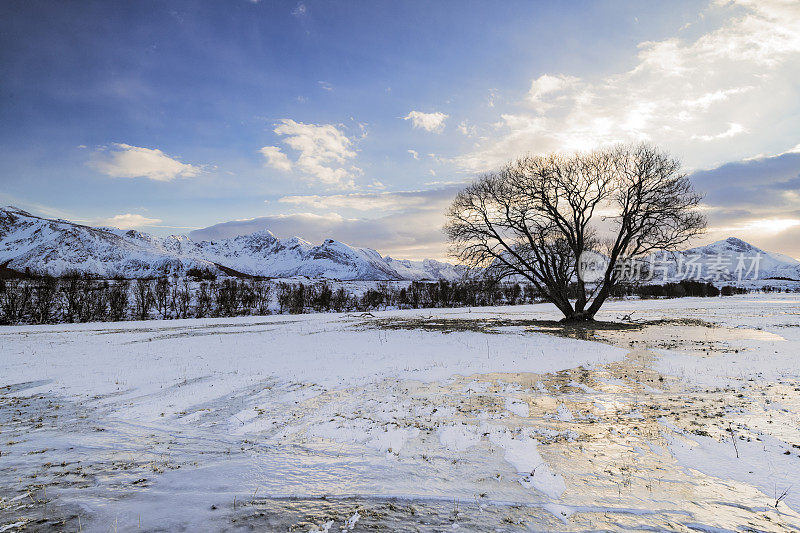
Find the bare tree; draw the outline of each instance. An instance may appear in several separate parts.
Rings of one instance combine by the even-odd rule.
[[[170,283],[167,277],[161,277],[156,280],[155,286],[153,290],[153,294],[158,312],[160,313],[162,319],[168,318],[169,314]]]
[[[206,282],[201,282],[196,293],[196,312],[195,314],[197,318],[202,318],[211,312],[212,299],[212,294],[214,291],[213,287],[209,289],[209,284]],[[215,282],[211,281],[212,285]]]
[[[29,282],[16,279],[7,279],[4,283],[3,289],[0,293],[0,323],[11,324],[16,324],[22,322],[28,314],[31,306],[33,291]]]
[[[109,311],[109,319],[112,321],[124,320],[128,304],[128,297],[129,283],[125,280],[121,280],[116,282],[110,287],[108,295]]]
[[[58,283],[56,279],[50,276],[44,276],[35,287],[33,304],[34,308],[34,317],[37,322],[42,324],[51,322],[55,318],[56,305],[58,301]]]
[[[65,321],[72,322],[79,318],[82,306],[82,294],[81,287],[83,282],[79,273],[75,272],[69,272],[62,276],[62,281],[60,289],[63,302],[62,307],[64,311]]]
[[[638,258],[660,250],[673,250],[705,230],[705,219],[697,210],[701,197],[693,189],[678,160],[646,143],[572,155],[527,156],[510,163],[500,171],[483,175],[458,194],[447,213],[448,221],[445,228],[454,258],[470,267],[482,268],[490,278],[521,277],[530,281],[545,299],[555,304],[569,321],[592,320],[620,278],[620,261]],[[590,253],[603,254],[606,264],[598,279],[590,283],[584,280],[579,267],[581,258]]]
[[[177,305],[177,315],[181,318],[187,318],[189,314],[192,294],[191,292],[189,279],[185,276],[181,282],[180,287],[176,289],[177,293],[176,295]],[[176,286],[177,288],[177,281]]]
[[[269,313],[270,293],[271,287],[267,281],[260,279],[252,279],[250,285],[251,290],[253,297],[253,301],[255,312],[259,315],[265,315]]]
[[[153,305],[154,301],[151,282],[148,279],[138,278],[134,286],[134,295],[135,315],[140,320],[146,320],[149,318],[150,310]]]
[[[171,315],[177,317],[175,318],[180,318],[180,313],[178,300],[180,291],[179,282],[179,276],[176,274],[174,274],[170,285],[169,294],[169,307]]]
[[[219,316],[237,316],[241,301],[242,291],[242,285],[234,279],[225,279],[219,285],[218,289],[215,294],[216,298],[216,311]]]
[[[93,283],[91,280],[86,280],[85,298],[84,299],[86,308],[85,315],[85,319],[80,321],[92,321],[90,320],[104,321],[108,321],[108,301],[109,285],[108,281],[98,282]]]

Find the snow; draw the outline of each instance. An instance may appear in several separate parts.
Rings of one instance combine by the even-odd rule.
[[[381,524],[375,501],[407,501],[419,508],[440,506],[448,516],[459,501],[456,524],[466,530],[503,528],[502,516],[536,530],[655,529],[670,521],[678,529],[772,529],[800,527],[800,492],[790,488],[800,467],[800,393],[800,296],[781,294],[669,300],[626,300],[609,302],[598,318],[609,320],[633,312],[642,329],[595,332],[603,342],[590,342],[536,332],[536,320],[556,319],[556,310],[544,305],[510,307],[379,312],[372,318],[334,314],[8,327],[0,328],[0,526],[12,530],[31,517],[46,485],[48,517],[61,507],[79,510],[86,531],[134,528],[172,530],[225,529],[267,504],[284,506],[270,516],[289,516],[288,509],[307,500],[327,502],[338,513],[302,511],[303,518],[262,529],[337,531],[382,528],[414,529],[411,514]],[[527,327],[429,331],[408,325],[429,317],[490,322],[527,320]],[[495,520],[491,527],[468,520]]]
[[[349,518],[341,528],[341,530],[346,531],[352,531],[360,518],[358,511]]]
[[[457,452],[463,451],[475,446],[481,441],[481,437],[477,430],[472,426],[460,425],[462,426],[451,426],[440,429],[438,433],[440,443],[449,450]]]
[[[309,533],[328,533],[333,525],[334,525],[334,521],[331,520],[322,525],[320,529],[317,529],[317,528],[313,526],[309,529],[308,530]]]
[[[513,466],[522,476],[518,481],[524,486],[534,488],[553,499],[558,499],[566,489],[563,477],[552,471],[537,451],[538,441],[528,432],[494,431],[489,436],[489,441],[503,449],[505,460]]]
[[[350,327],[362,320],[334,313],[309,316],[288,316],[254,317],[43,326],[6,327],[3,334],[30,341],[12,344],[3,374],[5,384],[46,379],[50,383],[42,388],[67,394],[96,395],[115,394],[114,405],[122,398],[138,400],[125,411],[138,418],[152,419],[161,412],[149,402],[146,395],[167,389],[176,412],[220,396],[238,387],[273,380],[279,383],[311,383],[324,387],[350,387],[388,378],[399,378],[432,381],[489,370],[502,371],[553,372],[583,363],[589,364],[622,359],[624,351],[610,346],[594,347],[592,356],[585,356],[587,342],[538,334],[525,336],[495,335],[491,337],[492,359],[486,359],[486,340],[480,332],[465,332],[435,336],[423,331],[359,330]],[[418,312],[394,312],[394,316],[420,317]]]
[[[505,402],[505,406],[507,410],[511,412],[520,417],[529,417],[529,408],[527,402],[511,398],[506,398]]]
[[[796,453],[785,454],[788,445],[767,435],[760,435],[758,440],[737,439],[735,448],[730,436],[721,442],[714,438],[669,430],[665,425],[665,434],[671,454],[683,465],[711,476],[734,481],[756,487],[764,494],[774,498],[772,504],[784,490],[788,490],[785,502],[796,509],[800,503],[800,497],[793,491],[800,468],[800,458]]]

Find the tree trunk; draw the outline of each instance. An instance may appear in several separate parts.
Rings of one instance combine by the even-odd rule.
[[[603,286],[586,312],[593,317],[598,311],[608,297],[610,293],[610,282],[606,281]]]
[[[594,321],[594,315],[586,311],[577,312],[577,311],[569,314],[565,314],[565,317],[560,321],[563,323],[574,323],[589,322]]]

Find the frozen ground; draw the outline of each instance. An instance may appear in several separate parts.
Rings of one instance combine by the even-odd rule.
[[[166,531],[231,530],[354,531],[384,528],[429,531],[653,529],[682,531],[799,530],[800,522],[800,299],[797,295],[749,295],[723,298],[610,302],[600,320],[627,319],[627,326],[602,324],[592,329],[562,327],[550,306],[383,312],[373,316],[313,315],[0,328],[0,530]]]

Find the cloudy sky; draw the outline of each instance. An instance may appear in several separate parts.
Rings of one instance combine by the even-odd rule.
[[[681,159],[705,198],[711,228],[704,242],[734,235],[768,249],[800,258],[800,2],[775,0],[632,2],[380,2],[366,1],[47,2],[9,1],[0,3],[0,200],[38,214],[164,234],[194,232],[195,238],[228,236],[268,228],[281,237],[297,235],[314,242],[330,237],[404,258],[446,257],[441,215],[457,189],[477,174],[525,153],[583,150],[623,141],[649,140]]]

